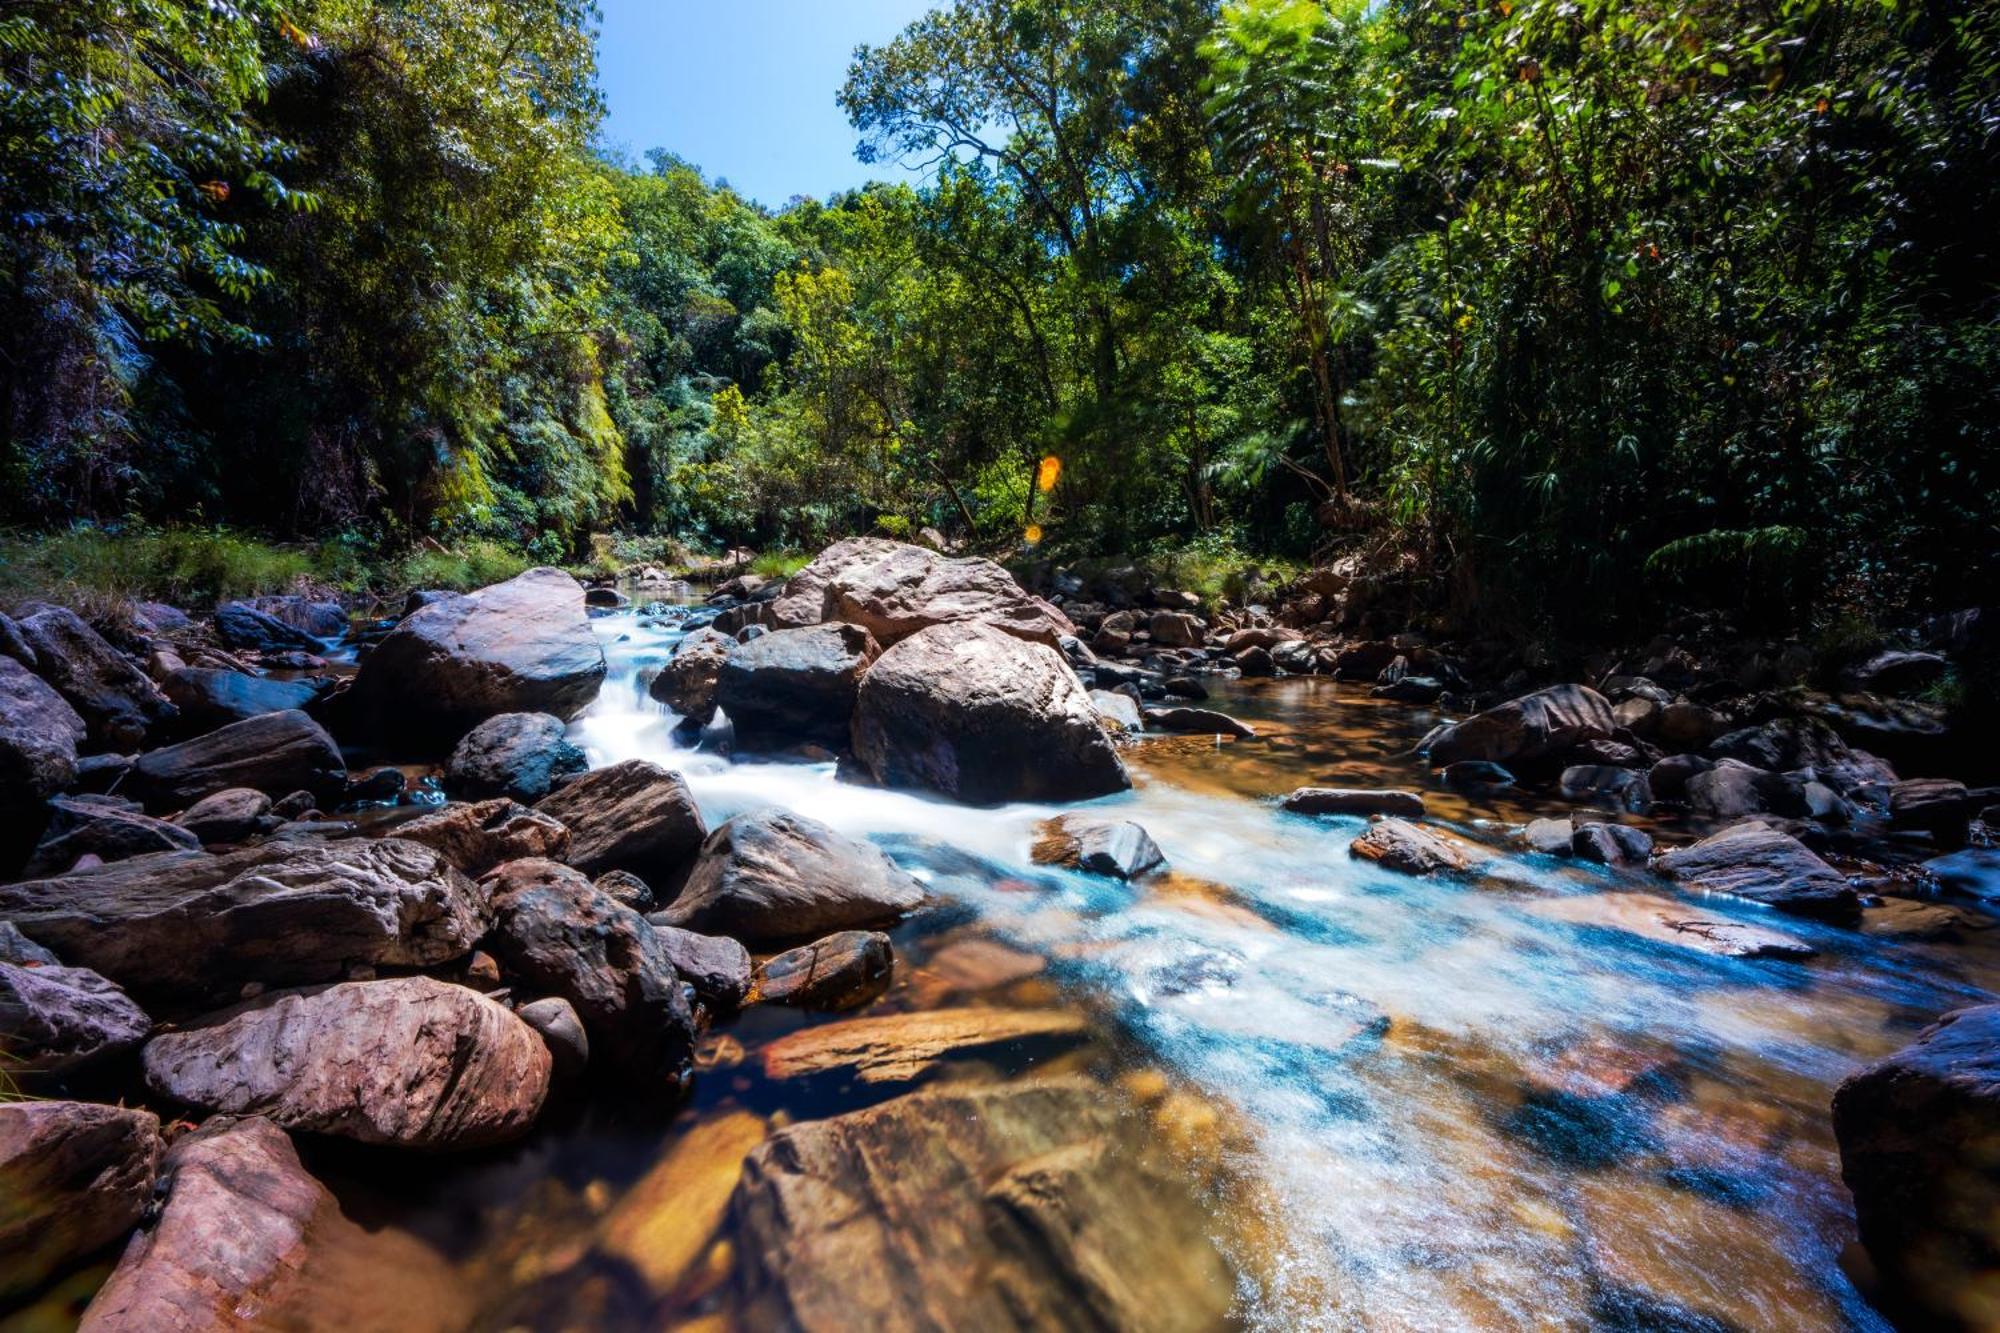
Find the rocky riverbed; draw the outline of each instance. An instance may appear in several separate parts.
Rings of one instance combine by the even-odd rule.
[[[1333,582],[1209,619],[1173,591],[1021,584],[995,564],[857,540],[779,584],[738,576],[706,599],[650,582],[590,591],[549,570],[468,597],[421,594],[375,622],[296,597],[201,614],[142,606],[101,624],[43,605],[0,619],[0,787],[12,872],[0,899],[0,1039],[25,1100],[0,1103],[0,1296],[38,1326],[518,1328],[1850,1328],[1994,1325],[2000,1182],[2000,871],[1984,792],[1881,757],[1837,707],[1666,649],[1567,681],[1505,680],[1444,649],[1335,628]]]

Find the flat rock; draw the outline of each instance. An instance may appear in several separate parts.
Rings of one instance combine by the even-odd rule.
[[[1972,1330],[1991,1327],[1992,1275],[2000,1265],[2000,1009],[1991,1003],[1948,1013],[1903,1049],[1852,1075],[1835,1092],[1832,1117],[1845,1181],[1853,1197],[1860,1237],[1884,1282],[1887,1311],[1904,1327]]]
[[[848,839],[827,826],[788,811],[774,809],[740,814],[717,828],[706,840],[679,896],[657,916],[668,924],[754,943],[781,942],[891,923],[924,905],[924,889],[873,846]]]
[[[622,868],[649,879],[670,880],[700,847],[708,831],[682,777],[646,760],[631,760],[585,774],[535,805],[537,810],[571,829],[569,863],[591,875]]]
[[[1481,760],[1504,765],[1516,765],[1549,756],[1591,740],[1612,740],[1617,726],[1609,700],[1585,686],[1568,683],[1537,691],[1500,705],[1451,726],[1430,741],[1429,756],[1432,765],[1439,768],[1463,760]]]
[[[23,872],[31,878],[61,873],[87,855],[110,862],[155,852],[198,849],[202,843],[194,833],[176,824],[148,816],[105,799],[86,796],[57,796],[49,802],[50,816],[43,835]]]
[[[1767,928],[1701,912],[1685,902],[1653,894],[1621,892],[1577,895],[1534,901],[1525,909],[1544,919],[1622,932],[1639,938],[1707,954],[1731,958],[1792,960],[1811,957],[1817,950],[1799,939]]]
[[[1139,704],[1130,696],[1123,693],[1094,689],[1088,695],[1106,726],[1121,733],[1136,734],[1144,731],[1144,723]]]
[[[756,970],[755,993],[757,1000],[802,1008],[839,1011],[860,1007],[882,996],[893,980],[894,952],[889,937],[878,932],[843,931],[773,957]]]
[[[502,796],[528,805],[546,797],[560,782],[584,773],[589,765],[584,752],[565,738],[565,722],[549,713],[503,713],[480,722],[459,741],[445,766],[446,789],[463,798],[478,800]]]
[[[601,1254],[628,1265],[655,1297],[669,1296],[693,1270],[723,1224],[746,1157],[767,1135],[767,1123],[761,1116],[733,1110],[708,1119],[673,1140],[661,1158],[619,1200],[599,1227],[596,1249]]]
[[[0,961],[0,1047],[11,1070],[39,1073],[63,1072],[137,1047],[149,1033],[152,1020],[118,986],[91,970],[57,965]]]
[[[677,646],[674,655],[648,685],[650,696],[683,716],[705,724],[712,719],[716,709],[716,691],[723,664],[736,642],[731,638],[708,626],[690,632]]]
[[[165,1157],[160,1175],[166,1186],[154,1221],[132,1238],[117,1267],[84,1314],[80,1328],[91,1333],[154,1333],[221,1329],[394,1328],[400,1333],[437,1333],[465,1326],[472,1314],[443,1257],[408,1236],[386,1229],[366,1231],[342,1215],[334,1196],[305,1171],[287,1134],[266,1119],[217,1117],[176,1141]]]
[[[183,667],[168,672],[160,686],[179,711],[182,732],[203,732],[265,714],[303,709],[319,695],[319,687],[311,682],[279,680],[227,669]]]
[[[1761,824],[1744,822],[1694,844],[1669,851],[1657,863],[1663,872],[1693,891],[1731,894],[1790,913],[1845,924],[1857,923],[1861,915],[1858,895],[1842,876],[1794,838]]]
[[[123,986],[143,1002],[233,999],[244,983],[291,986],[338,979],[350,963],[424,968],[467,953],[485,927],[484,896],[433,849],[393,839],[331,843],[273,842],[220,855],[179,851],[139,857],[47,879],[0,886],[0,915],[71,963],[91,968]]]
[[[73,1101],[0,1101],[0,1256],[0,1300],[26,1295],[60,1272],[123,1236],[139,1221],[152,1196],[161,1150],[158,1119],[152,1112]]]
[[[1145,709],[1144,716],[1149,727],[1160,731],[1181,734],[1223,735],[1239,738],[1254,737],[1256,733],[1251,726],[1217,710],[1183,706]]]
[[[1230,1326],[1237,1279],[1210,1239],[1214,1221],[1173,1166],[1157,1157],[1145,1121],[1104,1088],[1078,1081],[1051,1083],[933,1091],[781,1130],[749,1154],[731,1209],[745,1263],[740,1292],[754,1325],[823,1333],[862,1328],[885,1330],[1131,1329],[1186,1333]]]
[[[561,997],[575,1007],[592,1045],[619,1076],[645,1088],[677,1090],[687,1077],[695,1034],[695,1020],[665,942],[645,918],[601,892],[577,871],[549,860],[522,860],[503,865],[482,883],[491,893],[494,925],[485,946],[499,959],[506,974],[534,992]]]
[[[143,1052],[145,1076],[154,1093],[207,1112],[263,1116],[290,1130],[328,1134],[368,1143],[437,1151],[477,1148],[510,1141],[528,1132],[548,1091],[552,1056],[539,1035],[510,1010],[472,990],[423,977],[403,977],[273,994],[155,1038]]]
[[[1042,1047],[1072,1044],[1085,1038],[1086,1028],[1081,1016],[1060,1011],[965,1007],[853,1019],[808,1028],[779,1038],[763,1047],[761,1059],[764,1076],[775,1079],[836,1075],[866,1084],[908,1084],[929,1075],[947,1060],[990,1052],[1020,1043]]]
[[[571,850],[570,830],[549,815],[525,807],[511,799],[499,798],[468,804],[453,804],[396,827],[394,836],[435,849],[464,874],[476,878],[504,862],[529,858],[565,859]]]
[[[1301,787],[1283,798],[1282,808],[1289,812],[1310,815],[1388,815],[1416,819],[1424,817],[1427,808],[1420,793],[1402,790],[1333,788],[1329,787]]]
[[[336,798],[346,790],[347,770],[338,746],[318,723],[301,711],[291,710],[253,717],[184,742],[146,752],[134,763],[129,784],[152,810],[180,810],[218,792],[233,788],[252,788],[275,796],[303,790],[323,798]]]
[[[140,746],[161,727],[174,719],[177,711],[138,664],[108,642],[73,611],[49,605],[18,621],[20,632],[36,656],[38,673],[64,697],[86,724],[92,743],[125,752]]]
[[[747,749],[783,749],[803,743],[843,746],[847,743],[861,675],[881,651],[866,630],[857,625],[833,622],[816,626],[775,630],[731,647],[724,661],[715,687],[715,704],[731,719],[739,745]]]
[[[568,721],[594,699],[607,671],[602,647],[586,616],[581,585],[561,570],[539,568],[471,594],[429,603],[407,616],[363,659],[351,692],[356,717],[377,734],[412,746],[449,746],[482,720],[506,712],[546,712]]]
[[[226,787],[212,796],[205,796],[174,817],[174,822],[194,835],[205,845],[221,842],[240,842],[253,834],[266,832],[278,822],[271,814],[271,798],[254,787]]]
[[[878,782],[890,787],[918,787],[978,805],[1018,800],[1077,800],[1128,788],[1131,781],[1086,691],[1058,651],[982,623],[949,623],[922,630],[885,651],[861,679],[852,734],[855,755]]]
[[[1464,873],[1487,857],[1481,850],[1456,836],[1394,818],[1381,818],[1349,846],[1350,855],[1401,873],[1419,875]]]
[[[1165,864],[1165,857],[1144,828],[1135,822],[1071,813],[1041,823],[1030,857],[1037,864],[1057,865],[1124,880],[1135,880]]]

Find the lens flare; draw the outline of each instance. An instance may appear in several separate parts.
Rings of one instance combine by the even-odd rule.
[[[1041,527],[1037,524],[1029,524],[1025,530],[1024,537],[1027,544],[1031,546],[1039,544],[1043,535]]]
[[[1050,455],[1043,458],[1039,466],[1037,484],[1040,491],[1045,493],[1051,491],[1057,483],[1062,469],[1062,461],[1058,456]]]

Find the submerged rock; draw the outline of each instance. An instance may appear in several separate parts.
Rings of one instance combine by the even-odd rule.
[[[161,1150],[158,1119],[152,1112],[73,1101],[0,1102],[0,1256],[0,1300],[27,1295],[52,1277],[126,1234],[140,1219],[152,1196]]]
[[[1756,822],[1734,826],[1692,845],[1668,851],[1658,863],[1661,870],[1690,889],[1742,897],[1793,914],[1851,925],[1860,921],[1860,899],[1844,877],[1791,836]]]
[[[1972,1330],[1992,1327],[1992,1276],[2000,1267],[2000,1004],[1956,1010],[1922,1032],[1911,1045],[1846,1079],[1833,1097],[1833,1119],[1844,1179],[1853,1196],[1860,1236],[1883,1280],[1888,1308],[1902,1326]]]
[[[350,693],[356,717],[383,738],[409,745],[447,747],[484,719],[503,713],[545,711],[567,721],[595,697],[607,670],[602,648],[586,617],[581,585],[561,570],[539,568],[471,594],[432,602],[404,618],[363,660]]]
[[[867,1084],[909,1084],[927,1076],[948,1060],[1013,1047],[1047,1048],[1072,1044],[1085,1038],[1086,1028],[1081,1016],[1065,1011],[965,1008],[923,1011],[846,1020],[796,1031],[767,1044],[761,1054],[762,1069],[767,1078],[780,1079],[833,1075]]]
[[[156,996],[172,1002],[233,999],[245,982],[289,987],[339,978],[350,964],[428,967],[467,953],[485,926],[485,895],[432,849],[396,839],[339,844],[276,842],[219,855],[197,852],[160,853],[37,881],[0,886],[0,916],[12,920],[24,934],[71,962],[100,972],[144,1001]]]
[[[585,774],[535,805],[536,811],[560,822],[572,832],[568,862],[592,876],[619,868],[662,883],[673,876],[700,847],[708,831],[683,778],[646,760],[630,760]]]
[[[737,815],[710,834],[679,896],[656,918],[676,926],[760,944],[816,937],[833,931],[894,923],[925,903],[923,888],[873,846],[848,839],[825,825],[787,811],[773,809]]]
[[[1547,688],[1513,700],[1448,727],[1430,742],[1429,757],[1433,767],[1443,767],[1464,760],[1481,760],[1504,765],[1517,765],[1560,753],[1583,742],[1612,739],[1617,728],[1610,703],[1595,691],[1581,685],[1569,684]]]
[[[1042,823],[1030,857],[1038,864],[1058,865],[1125,880],[1135,880],[1165,864],[1165,858],[1146,830],[1135,822],[1070,813]]]
[[[445,783],[454,795],[476,800],[502,796],[528,805],[543,799],[560,782],[586,772],[589,763],[583,751],[566,739],[564,722],[550,713],[527,712],[498,714],[478,724],[459,741],[446,764]]]
[[[306,1171],[286,1133],[266,1119],[216,1117],[174,1143],[161,1166],[165,1187],[155,1220],[133,1237],[114,1271],[82,1317],[81,1329],[93,1333],[159,1333],[163,1330],[330,1327],[398,1329],[400,1333],[431,1333],[463,1326],[470,1313],[450,1286],[448,1265],[430,1249],[393,1231],[366,1232],[343,1216],[333,1195]]]
[[[510,1010],[472,990],[423,977],[405,977],[266,996],[152,1040],[143,1054],[147,1083],[156,1093],[209,1112],[264,1116],[287,1129],[335,1135],[369,1143],[438,1151],[484,1147],[518,1138],[529,1130],[548,1090],[552,1057],[538,1034]]]
[[[924,1093],[780,1131],[749,1154],[732,1206],[743,1257],[742,1296],[752,1324],[821,1333],[854,1329],[1143,1329],[1180,1333],[1229,1326],[1236,1277],[1211,1240],[1212,1219],[1174,1168],[1152,1156],[1143,1122],[1103,1088],[1078,1081]]]
[[[258,716],[181,743],[146,752],[135,762],[130,779],[133,790],[153,809],[179,810],[218,792],[233,788],[251,788],[275,795],[305,790],[320,798],[338,798],[346,789],[347,771],[339,747],[318,723],[302,712],[292,710]]]
[[[981,623],[951,623],[924,629],[884,652],[862,679],[853,726],[853,751],[877,781],[887,786],[924,788],[970,803],[1080,799],[1125,789],[1131,782],[1089,696],[1058,652]]]
[[[1403,874],[1420,875],[1464,873],[1485,858],[1481,850],[1455,836],[1396,818],[1381,818],[1350,845],[1350,855]]]
[[[734,1110],[704,1121],[674,1140],[663,1155],[612,1209],[598,1229],[597,1252],[630,1267],[654,1297],[669,1296],[695,1267],[724,1222],[746,1156],[765,1138],[768,1126],[762,1117]]]
[[[848,1010],[868,1004],[886,992],[894,976],[894,951],[889,937],[878,932],[843,931],[773,957],[758,969],[754,992],[760,1001],[818,1010]]]
[[[1733,958],[1795,960],[1812,956],[1817,951],[1800,939],[1765,927],[1697,911],[1684,902],[1654,894],[1621,892],[1584,894],[1534,901],[1526,909],[1538,916],[1575,925],[1621,932],[1638,938],[1716,956]]]

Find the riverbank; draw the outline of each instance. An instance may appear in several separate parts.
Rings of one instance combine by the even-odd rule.
[[[33,879],[0,888],[0,910],[30,942],[5,967],[132,1005],[97,1049],[52,1048],[33,1088],[53,1107],[126,1100],[128,1162],[146,1164],[148,1114],[167,1126],[166,1208],[121,1248],[122,1227],[60,1252],[31,1286],[80,1274],[48,1300],[81,1299],[123,1255],[93,1318],[108,1327],[201,1257],[200,1181],[273,1161],[321,1237],[234,1295],[311,1320],[399,1309],[401,1326],[839,1326],[932,1316],[1005,1325],[1090,1307],[1115,1327],[1494,1325],[1875,1327],[1839,1157],[1870,1150],[1865,1123],[1834,1137],[1833,1089],[1939,1016],[2000,992],[1986,797],[1909,783],[1825,726],[1733,715],[1701,683],[1576,681],[1480,715],[1349,676],[1310,631],[1268,623],[1135,626],[1116,655],[1079,588],[1040,601],[995,569],[881,544],[826,556],[791,579],[675,602],[665,580],[591,594],[553,573],[336,628],[308,599],[176,624],[101,652],[58,615],[29,626],[26,645],[59,644],[90,673],[35,662],[83,728]],[[416,1015],[467,1034],[434,1083],[412,1075],[421,1042],[368,1048],[383,1082],[313,1072],[310,1056]],[[1731,729],[1672,752],[1638,732],[1638,704],[1708,709]],[[244,1025],[296,1042],[308,1073],[261,1073]],[[180,700],[263,709],[280,685],[304,695],[221,727]],[[133,1217],[88,1194],[52,1198],[44,1216]],[[1696,808],[1684,786],[1764,803],[1753,811]],[[340,916],[342,900],[407,903],[386,918]],[[131,909],[189,888],[178,917]],[[218,937],[205,913],[265,913]],[[141,850],[178,829],[204,850]]]

